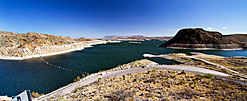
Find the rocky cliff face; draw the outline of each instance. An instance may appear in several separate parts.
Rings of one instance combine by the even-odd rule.
[[[222,35],[221,33],[217,32],[207,31],[201,28],[197,28],[193,29],[191,28],[187,28],[189,29],[182,29],[170,40],[165,43],[160,45],[162,47],[175,48],[179,48],[184,49],[182,48],[193,49],[246,49],[247,41],[247,35],[242,34],[230,35]]]
[[[0,31],[0,55],[3,56],[12,56],[21,57],[27,55],[34,55],[48,52],[52,52],[60,50],[63,50],[75,47],[76,43],[77,43],[85,41],[90,41],[90,39],[83,38],[75,39],[74,39],[70,37],[55,36],[46,34],[34,33],[32,32],[20,34],[14,33],[12,32]]]
[[[223,39],[231,42],[239,44],[241,48],[246,49],[247,49],[247,34],[235,34],[231,35],[227,35],[223,36]]]

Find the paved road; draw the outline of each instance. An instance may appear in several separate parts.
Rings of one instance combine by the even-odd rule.
[[[109,72],[103,72],[88,76],[88,77],[85,78],[87,79],[83,79],[79,81],[69,85],[61,88],[57,90],[45,95],[38,98],[37,100],[42,101],[48,101],[52,98],[50,97],[56,97],[64,95],[70,93],[78,88],[82,87],[83,85],[87,85],[94,82],[98,80],[98,78],[106,79],[107,78],[111,78],[117,76],[119,76],[131,73],[136,73],[148,70],[149,69],[160,69],[173,70],[180,71],[184,70],[186,72],[198,73],[201,74],[210,73],[220,78],[227,80],[228,80],[232,81],[234,80],[227,79],[228,74],[219,72],[217,71],[201,68],[193,66],[183,65],[155,65],[155,66],[143,68],[134,68],[122,70],[113,71]],[[247,84],[241,81],[234,81],[235,82],[243,84]]]

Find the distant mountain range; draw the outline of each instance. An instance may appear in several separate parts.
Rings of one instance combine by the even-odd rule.
[[[146,37],[142,35],[138,35],[128,36],[120,36],[113,35],[109,36],[106,36],[102,39],[111,40],[168,40],[172,38],[173,37],[168,36],[160,37]]]
[[[186,28],[188,29],[183,29],[179,30],[175,36],[171,39],[163,44],[160,45],[160,47],[174,48],[177,49],[219,49],[228,50],[243,49],[247,49],[247,34],[237,34],[227,35],[223,35],[219,32],[213,31],[207,31],[201,28],[196,28],[194,29],[190,28]]]

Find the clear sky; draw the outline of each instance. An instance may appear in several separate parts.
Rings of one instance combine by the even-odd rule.
[[[56,35],[77,37],[98,38],[108,35],[134,35],[157,36],[174,36],[178,29],[193,27],[201,27],[210,30],[216,30],[222,32],[223,34],[236,33],[247,33],[247,0],[0,0],[0,30],[20,33],[35,32],[51,34]]]

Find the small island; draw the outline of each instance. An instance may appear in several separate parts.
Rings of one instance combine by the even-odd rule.
[[[168,41],[160,45],[160,47],[163,47],[177,49],[188,49],[207,50],[243,50],[247,49],[247,35],[245,34],[237,34],[227,35],[223,35],[219,32],[213,31],[207,31],[201,28],[194,28],[196,29],[190,28],[186,28],[188,29],[183,29],[179,30],[175,36],[171,39]]]

